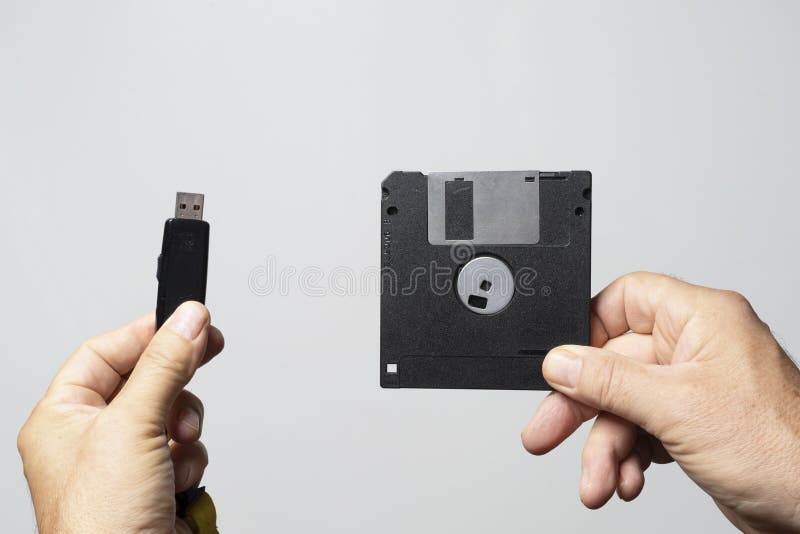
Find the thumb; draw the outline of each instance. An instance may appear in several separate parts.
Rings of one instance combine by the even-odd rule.
[[[170,408],[177,397],[192,377],[202,359],[206,346],[210,316],[206,307],[197,302],[186,302],[180,305],[153,337],[136,364],[128,380],[113,403],[121,406],[130,413],[139,421],[150,422],[162,426],[166,421]]]
[[[651,428],[654,418],[665,416],[664,391],[669,387],[665,368],[658,365],[641,363],[620,354],[601,348],[568,345],[555,348],[546,357],[543,363],[543,376],[553,388],[573,399],[602,411],[609,412],[645,428]]]

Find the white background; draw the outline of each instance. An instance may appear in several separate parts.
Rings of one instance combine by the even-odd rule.
[[[800,116],[798,64],[800,4],[788,1],[716,2],[350,1],[86,1],[0,0],[0,272],[2,344],[0,464],[4,532],[32,532],[33,516],[14,443],[16,433],[58,366],[83,339],[155,307],[155,260],[176,190],[204,192],[212,234],[208,303],[229,344],[224,354],[198,374],[191,388],[206,402],[205,440],[212,460],[204,479],[216,500],[222,532],[530,533],[535,532],[727,532],[731,529],[711,501],[674,466],[652,466],[643,495],[631,505],[615,500],[599,512],[585,511],[576,498],[584,431],[544,458],[529,457],[518,437],[543,392],[395,391],[378,388],[378,295],[308,297],[291,284],[287,294],[255,295],[248,286],[249,273],[273,256],[279,267],[347,267],[359,272],[379,264],[379,182],[392,170],[590,169],[593,173],[593,292],[628,270],[646,269],[676,274],[690,281],[743,291],[789,349],[798,350],[797,223]]]

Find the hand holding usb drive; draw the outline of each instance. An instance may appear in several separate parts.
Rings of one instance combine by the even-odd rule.
[[[158,259],[157,279],[159,280],[156,313],[156,327],[160,328],[166,320],[180,304],[189,300],[205,303],[210,224],[203,220],[204,195],[180,192],[176,194],[175,217],[167,220],[164,226],[161,254]]]

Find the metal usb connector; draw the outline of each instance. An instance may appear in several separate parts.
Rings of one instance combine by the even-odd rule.
[[[203,194],[190,193],[184,192],[179,192],[176,194],[175,213],[175,218],[182,219],[189,219],[202,220],[203,216],[204,196]]]

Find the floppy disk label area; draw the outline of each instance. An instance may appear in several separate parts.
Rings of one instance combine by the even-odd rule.
[[[461,241],[478,245],[534,245],[540,242],[539,172],[470,172],[458,173],[446,172],[428,174],[428,240],[431,245],[450,245]]]

